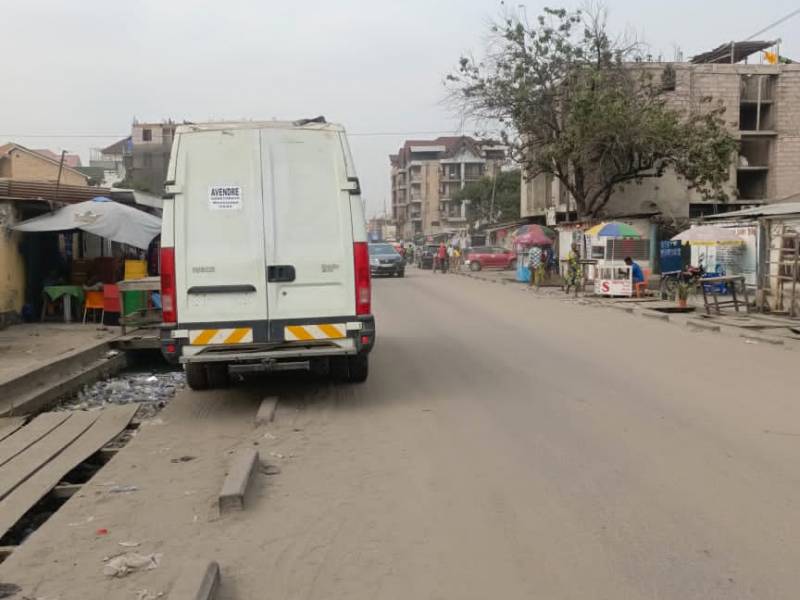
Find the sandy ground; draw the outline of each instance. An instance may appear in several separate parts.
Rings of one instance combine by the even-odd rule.
[[[603,309],[536,297],[511,287],[411,270],[406,279],[375,282],[379,337],[369,382],[359,387],[339,387],[307,377],[264,378],[225,392],[183,393],[91,482],[0,567],[0,581],[17,583],[31,597],[92,600],[134,598],[137,589],[168,592],[184,558],[199,557],[220,561],[223,577],[219,599],[357,600],[529,598],[556,599],[791,599],[800,587],[800,479],[796,467],[800,441],[797,354],[771,346],[751,344]],[[257,475],[244,512],[218,518],[214,505],[230,453],[240,446],[257,444],[264,460],[280,467],[279,475]],[[103,557],[122,551],[119,541],[140,541],[139,551],[164,553],[159,568],[113,580],[102,575]],[[281,396],[275,423],[258,430],[251,421],[261,396]],[[129,494],[107,494],[111,483],[139,487]]]
[[[107,342],[119,334],[119,327],[110,328],[88,322],[86,323],[60,324],[38,323],[15,325],[0,331],[0,385],[26,372],[39,368],[45,364],[88,349]]]

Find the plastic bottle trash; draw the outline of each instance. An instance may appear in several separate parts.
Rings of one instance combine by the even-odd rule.
[[[155,554],[143,555],[136,553],[130,553],[112,558],[104,567],[103,572],[106,576],[113,577],[123,577],[131,572],[145,570],[152,570],[159,566],[163,554]]]

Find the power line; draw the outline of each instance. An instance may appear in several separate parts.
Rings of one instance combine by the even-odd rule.
[[[777,21],[764,28],[744,40],[749,41],[762,34],[793,17],[800,13],[800,9],[797,9],[786,15]]]

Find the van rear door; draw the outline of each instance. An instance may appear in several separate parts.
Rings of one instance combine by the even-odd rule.
[[[175,231],[177,243],[175,247],[177,314],[180,324],[226,324],[268,320],[266,265],[264,251],[265,218],[262,197],[261,157],[259,130],[233,128],[229,130],[207,130],[182,133],[178,138],[177,162],[174,176],[177,186],[175,205]]]
[[[353,316],[355,312],[355,296],[353,228],[348,177],[342,131],[328,126],[283,128],[265,128],[261,132],[266,224],[265,250],[268,263],[295,277],[272,281],[267,291],[270,317],[273,321],[314,324],[316,319]],[[278,322],[273,329],[276,337],[283,334],[282,328]]]

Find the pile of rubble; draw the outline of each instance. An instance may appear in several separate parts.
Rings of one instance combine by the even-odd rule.
[[[125,404],[138,403],[143,405],[138,414],[139,418],[149,418],[170,402],[177,392],[185,387],[185,373],[181,372],[129,372],[86,386],[74,397],[63,403],[58,409],[71,411],[76,410],[100,410],[107,404]]]

